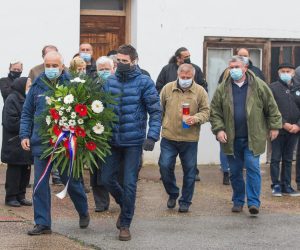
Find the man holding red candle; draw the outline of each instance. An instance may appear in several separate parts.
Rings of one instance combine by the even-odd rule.
[[[169,196],[167,207],[173,209],[176,205],[176,201],[179,196],[179,189],[176,184],[176,180],[174,172],[174,168],[177,155],[179,155],[181,162],[184,174],[183,180],[182,195],[179,201],[179,212],[188,212],[193,196],[195,181],[195,174],[197,163],[197,151],[200,129],[201,124],[207,122],[209,118],[209,109],[208,96],[204,88],[194,82],[195,68],[190,64],[181,64],[178,69],[178,79],[165,85],[161,92],[161,103],[163,112],[161,150],[159,161],[160,171],[165,189]]]

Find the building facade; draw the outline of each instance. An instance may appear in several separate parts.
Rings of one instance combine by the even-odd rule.
[[[272,2],[255,0],[243,3],[237,0],[220,1],[216,0],[205,1],[193,0],[182,1],[178,0],[58,0],[47,1],[23,0],[11,1],[0,1],[0,32],[1,36],[0,57],[0,77],[7,76],[9,63],[15,60],[21,60],[24,64],[23,76],[27,75],[31,67],[41,63],[41,48],[47,44],[55,44],[63,55],[67,66],[74,54],[78,52],[79,43],[84,41],[89,42],[94,46],[96,57],[102,55],[124,43],[131,43],[137,48],[139,55],[139,64],[150,73],[155,82],[162,67],[166,64],[177,48],[184,46],[190,49],[192,62],[200,66],[205,73],[209,87],[209,95],[211,99],[217,84],[217,80],[227,64],[227,60],[235,53],[236,48],[243,47],[249,48],[254,65],[260,67],[266,76],[267,83],[276,79],[276,67],[281,62],[288,61],[300,66],[300,27],[298,23],[299,2],[295,0],[288,0],[283,3],[276,0]],[[211,132],[209,123],[202,126],[198,154],[198,161],[202,164],[213,164],[219,162],[219,146]],[[156,145],[154,152],[145,153],[145,161],[156,163],[159,155],[159,145]]]

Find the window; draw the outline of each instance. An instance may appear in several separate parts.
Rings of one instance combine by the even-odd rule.
[[[124,0],[81,0],[80,2],[80,6],[81,10],[108,10],[119,11],[123,11],[124,9],[125,3],[124,5]]]

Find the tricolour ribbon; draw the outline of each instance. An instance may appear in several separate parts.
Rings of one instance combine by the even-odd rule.
[[[34,195],[36,191],[48,172],[51,171],[52,167],[52,163],[55,151],[56,151],[57,147],[63,140],[69,136],[69,154],[70,158],[69,169],[69,177],[65,187],[61,192],[56,195],[58,198],[63,199],[66,195],[69,182],[72,174],[73,168],[73,163],[75,159],[77,144],[77,142],[75,134],[74,129],[71,129],[66,131],[62,131],[59,135],[57,140],[50,155],[50,157],[44,170],[35,187],[33,193]]]

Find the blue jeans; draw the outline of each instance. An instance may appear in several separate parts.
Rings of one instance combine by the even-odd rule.
[[[182,195],[179,200],[179,204],[183,203],[184,204],[190,205],[193,196],[195,183],[195,177],[197,162],[197,152],[198,142],[186,142],[174,141],[162,138],[160,146],[161,150],[160,156],[158,164],[159,164],[162,181],[166,191],[170,197],[170,198],[177,199],[179,195],[179,189],[176,184],[176,178],[174,173],[176,160],[177,155],[179,155],[181,162],[184,174],[183,178]]]
[[[272,151],[270,169],[271,176],[272,182],[272,186],[279,184],[284,188],[291,185],[291,173],[293,156],[293,152],[295,148],[298,138],[298,134],[286,134],[282,135],[279,135],[276,139],[272,141]],[[280,170],[280,163],[282,159],[281,177],[281,181],[279,180]]]
[[[234,142],[234,155],[229,155],[228,159],[230,171],[230,179],[233,191],[232,201],[234,205],[239,206],[243,206],[245,202],[245,197],[247,194],[247,202],[248,206],[253,206],[259,207],[260,205],[261,181],[261,177],[259,159],[259,155],[255,156],[252,151],[249,150],[247,138],[236,138]],[[243,175],[243,169],[244,165],[246,169],[246,190],[245,187],[245,183]]]
[[[111,155],[107,156],[103,165],[102,176],[102,183],[111,194],[114,198],[116,202],[120,205],[121,210],[121,214],[120,221],[121,227],[130,227],[131,222],[134,214],[136,194],[137,180],[138,173],[142,151],[142,145],[138,146],[124,147],[118,147],[112,146],[111,151]],[[118,181],[118,174],[122,167],[123,169],[123,186],[120,185]],[[123,158],[123,165],[120,164],[122,161]]]
[[[49,169],[43,180],[42,180],[33,196],[34,216],[34,220],[36,225],[42,225],[51,227],[51,193],[49,183],[50,173]],[[88,213],[88,207],[87,198],[80,180],[76,180],[71,177],[68,188],[68,193],[77,211],[80,216],[86,216]],[[34,157],[34,189],[47,164],[48,159],[44,159],[42,160],[38,157]],[[67,168],[60,176],[63,184],[66,184],[68,179]]]
[[[220,144],[220,158],[221,168],[223,172],[224,173],[228,173],[229,171],[229,165],[227,157],[227,155],[225,155],[222,148],[221,143]]]

